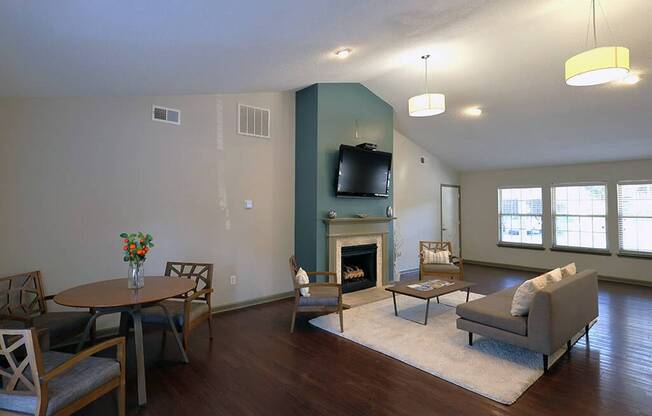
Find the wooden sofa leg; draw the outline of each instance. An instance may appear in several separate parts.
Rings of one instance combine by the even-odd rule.
[[[469,346],[473,346],[473,334],[474,333],[470,332],[468,334],[468,340]]]
[[[590,328],[588,324],[585,327],[585,336],[587,343],[589,339],[589,330]]]
[[[340,307],[339,312],[340,328],[340,332],[343,333],[343,310],[341,306]]]
[[[548,355],[544,354],[543,355],[543,367],[544,373],[547,373],[548,371]]]

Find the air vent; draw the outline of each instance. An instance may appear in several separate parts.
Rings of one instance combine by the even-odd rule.
[[[270,127],[270,110],[241,104],[238,104],[238,134],[242,135],[266,138],[271,138]]]
[[[178,110],[154,105],[152,108],[152,120],[157,121],[178,125],[180,125],[180,111]]]

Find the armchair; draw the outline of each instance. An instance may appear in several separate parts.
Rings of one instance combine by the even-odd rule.
[[[109,392],[116,391],[118,398],[118,415],[125,416],[125,338],[121,337],[108,340],[73,355],[59,352],[42,352],[36,330],[33,328],[17,330],[0,329],[0,353],[8,365],[0,371],[3,381],[0,391],[0,414],[5,414],[62,415],[69,415]],[[91,355],[115,346],[117,350],[115,359],[95,357]]]
[[[296,275],[299,269],[296,258],[293,254],[289,259],[289,263],[294,290],[294,304],[290,332],[294,332],[295,321],[297,313],[326,312],[336,312],[339,314],[340,326],[340,331],[343,332],[343,314],[342,291],[341,285],[335,281],[338,273],[332,272],[307,272],[308,276],[317,276],[322,275],[328,277],[329,282],[318,282],[299,285],[296,280]],[[300,288],[309,288],[310,292],[310,296],[302,296]]]
[[[463,280],[464,269],[463,266],[463,259],[457,256],[449,255],[449,264],[431,264],[425,263],[424,250],[441,251],[447,251],[452,254],[452,246],[450,242],[430,241],[419,241],[419,280],[422,280],[426,276],[451,278]]]

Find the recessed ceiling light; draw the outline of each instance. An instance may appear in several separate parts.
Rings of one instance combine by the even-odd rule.
[[[640,77],[639,76],[635,74],[633,74],[626,76],[621,82],[629,85],[633,85],[639,82],[640,81]]]
[[[335,54],[338,58],[343,59],[347,58],[351,53],[353,51],[349,48],[344,48],[336,51]]]
[[[472,116],[476,117],[482,115],[482,109],[478,107],[470,107],[465,109],[464,108],[463,112],[465,115]]]

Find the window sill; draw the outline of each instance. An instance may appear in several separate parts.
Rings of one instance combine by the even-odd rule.
[[[646,253],[626,252],[621,252],[617,253],[618,258],[619,257],[633,258],[648,259],[652,259],[652,253]]]
[[[583,254],[597,255],[606,256],[610,256],[613,254],[607,250],[595,250],[578,248],[568,247],[551,247],[549,251],[561,252],[565,252]]]
[[[497,243],[498,248],[499,247],[508,248],[525,249],[532,250],[545,251],[545,247],[536,245],[515,244],[503,243]]]

